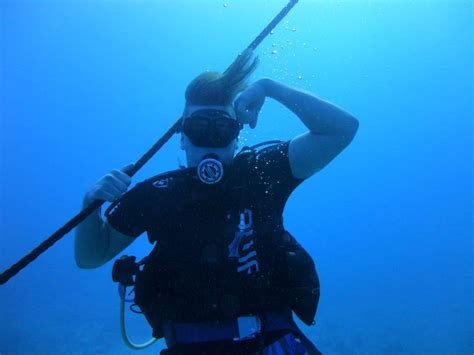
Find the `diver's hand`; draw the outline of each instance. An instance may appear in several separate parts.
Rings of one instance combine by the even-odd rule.
[[[250,128],[255,128],[257,123],[259,113],[264,103],[266,96],[264,86],[262,81],[257,81],[251,85],[241,93],[235,102],[234,108],[235,108],[237,119],[240,122],[244,124],[249,124]]]
[[[114,169],[94,184],[86,193],[84,199],[84,205],[88,205],[96,199],[112,202],[121,197],[127,190],[131,182],[131,178],[125,173],[135,166],[131,163],[121,169]]]

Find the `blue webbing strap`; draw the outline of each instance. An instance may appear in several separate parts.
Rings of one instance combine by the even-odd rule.
[[[215,322],[187,323],[176,323],[164,322],[162,327],[167,345],[170,347],[177,343],[191,343],[230,340],[240,338],[238,318],[230,320]],[[279,330],[286,330],[295,331],[296,325],[286,314],[270,312],[265,314],[261,319],[264,324],[265,331],[268,332]]]
[[[168,349],[177,344],[186,344],[219,341],[235,339],[240,337],[237,318],[232,320],[216,322],[190,323],[178,323],[164,322],[162,326],[164,336]],[[302,332],[298,327],[290,315],[283,313],[267,312],[260,319],[266,332],[285,330],[291,331],[301,342],[307,350],[309,355],[320,355],[322,354],[315,346]]]

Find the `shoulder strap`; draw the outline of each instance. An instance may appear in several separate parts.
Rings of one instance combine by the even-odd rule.
[[[186,168],[187,169],[179,169],[162,173],[147,179],[142,182],[137,183],[133,188],[129,190],[116,200],[110,204],[106,210],[105,209],[104,216],[107,218],[117,205],[118,206],[122,201],[129,194],[138,186],[144,186],[144,184],[152,184],[159,181],[171,178],[184,176],[190,172],[190,169]]]
[[[256,150],[248,147],[243,147],[236,157],[234,161],[235,170],[236,178],[236,185],[234,188],[239,190],[239,211],[240,213],[244,212],[245,208],[247,207],[249,191],[248,184],[248,180],[250,169],[254,164],[256,160]]]
[[[183,176],[191,172],[192,168],[182,168],[178,169],[162,173],[159,174],[145,180],[144,183],[152,183],[161,180],[168,179],[166,178],[178,177]]]
[[[252,146],[244,146],[240,151],[235,158],[236,169],[238,177],[237,178],[237,184],[236,188],[240,189],[239,209],[241,213],[244,212],[245,208],[247,207],[249,191],[248,186],[248,182],[249,172],[252,166],[255,165],[256,160],[259,153],[266,148],[277,145],[282,143],[284,141],[278,140],[269,140],[256,144]]]

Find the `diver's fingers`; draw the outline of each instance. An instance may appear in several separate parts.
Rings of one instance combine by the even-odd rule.
[[[115,198],[118,198],[122,196],[122,195],[126,190],[126,188],[124,189],[114,185],[115,184],[105,184],[98,189],[98,190],[102,191],[111,195]]]
[[[134,166],[136,164],[132,163],[130,163],[120,169],[120,171],[124,172],[125,173],[129,172]]]
[[[111,197],[115,200],[121,197],[127,190],[127,188],[123,183],[116,180],[115,183],[110,183],[98,184],[95,189],[94,194],[97,195],[105,194],[107,197]]]
[[[104,176],[98,181],[94,184],[86,194],[86,201],[91,201],[95,199],[99,199],[109,201],[113,201],[121,197],[127,190],[129,185],[130,185],[131,179],[122,172],[117,170],[109,173]]]
[[[253,121],[249,123],[250,128],[253,129],[256,127],[257,123],[257,119],[256,117],[252,120]]]
[[[251,120],[252,119],[251,115],[251,111],[248,106],[246,102],[241,98],[240,97],[238,98],[235,104],[235,108],[237,119],[240,122],[244,124],[248,124]]]
[[[111,202],[121,197],[127,190],[131,182],[131,178],[121,170],[114,170],[104,176],[95,183],[86,193],[84,197],[84,202],[89,203],[96,199],[103,200]],[[127,166],[121,169],[130,169],[134,164],[128,164]]]
[[[238,97],[235,102],[234,106],[236,113],[241,113],[239,112],[245,111],[245,106],[242,99],[239,97]]]
[[[98,184],[101,187],[105,187],[103,188],[109,187],[113,187],[115,188],[122,193],[126,191],[128,187],[127,183],[123,182],[120,178],[117,178],[113,172],[110,173],[104,176]]]
[[[99,186],[95,185],[90,191],[86,193],[84,201],[88,204],[95,200],[102,200],[112,202],[116,200],[124,194],[116,188],[112,186]]]
[[[250,128],[254,129],[256,127],[259,113],[259,108],[254,108],[250,110],[249,119],[249,124]]]
[[[98,189],[92,196],[89,196],[93,199],[102,200],[110,202],[114,202],[117,198],[113,195],[103,190]]]
[[[240,122],[241,122],[244,124],[250,124],[254,119],[255,118],[254,113],[252,110],[248,109],[245,110],[240,112],[239,117],[238,117]]]
[[[131,184],[131,178],[126,173],[121,170],[113,169],[110,173],[115,179],[123,184],[127,187]]]
[[[92,187],[88,193],[86,193],[86,197],[87,201],[91,201],[97,199],[105,200],[111,202],[121,197],[124,191],[111,184],[106,183],[102,182],[97,184]]]

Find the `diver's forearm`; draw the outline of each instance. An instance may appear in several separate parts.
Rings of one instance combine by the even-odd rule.
[[[357,124],[357,120],[347,112],[334,105],[311,94],[290,87],[270,79],[262,79],[257,82],[263,89],[267,97],[271,97],[285,106],[298,116],[306,127],[313,133],[318,134],[336,134],[344,132]]]
[[[99,209],[86,218],[76,229],[75,234],[75,258],[77,265],[81,268],[95,268],[100,266],[104,263],[109,245],[109,234],[100,213],[100,207]]]

